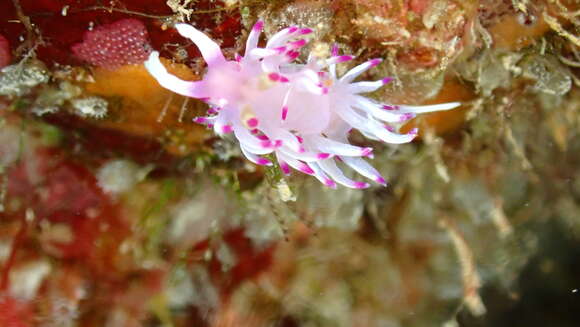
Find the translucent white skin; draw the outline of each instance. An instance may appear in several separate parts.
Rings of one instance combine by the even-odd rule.
[[[284,174],[290,174],[290,167],[315,177],[327,186],[335,188],[337,183],[353,188],[366,188],[371,184],[352,180],[345,176],[337,164],[336,159],[365,177],[386,186],[386,181],[363,157],[372,157],[372,148],[364,148],[348,144],[348,134],[353,127],[370,138],[393,144],[409,143],[417,134],[416,129],[406,134],[395,133],[396,126],[420,113],[451,109],[461,105],[456,102],[425,106],[392,105],[377,102],[360,94],[375,91],[391,80],[353,82],[360,74],[380,63],[380,59],[373,59],[355,67],[339,78],[336,75],[336,64],[351,60],[353,56],[339,55],[335,48],[332,57],[324,60],[311,55],[306,64],[295,64],[294,60],[299,56],[298,50],[308,42],[300,37],[312,33],[310,29],[292,26],[282,30],[271,37],[264,48],[258,48],[258,42],[264,23],[258,20],[249,34],[244,57],[238,57],[232,61],[225,59],[218,45],[203,33],[188,24],[177,24],[176,28],[181,35],[190,39],[198,46],[208,68],[202,80],[194,82],[184,81],[168,73],[159,60],[159,53],[153,52],[145,63],[146,67],[162,86],[179,94],[204,100],[211,106],[208,117],[198,117],[194,121],[212,126],[217,134],[233,133],[238,140],[243,154],[251,161],[260,165],[273,165],[264,155],[273,153]]]

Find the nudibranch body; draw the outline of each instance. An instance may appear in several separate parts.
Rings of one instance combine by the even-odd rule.
[[[337,47],[333,48],[331,57],[327,59],[317,58],[312,52],[304,65],[295,62],[300,55],[299,51],[308,41],[303,37],[313,32],[309,29],[292,26],[284,29],[273,35],[262,48],[257,45],[264,23],[258,20],[249,34],[244,56],[238,56],[233,60],[227,60],[218,45],[202,32],[187,24],[177,24],[176,28],[181,35],[190,39],[196,44],[207,64],[207,71],[201,81],[184,81],[168,73],[160,61],[158,52],[153,51],[144,65],[163,87],[185,96],[201,99],[209,104],[208,116],[195,118],[195,122],[211,126],[217,134],[233,133],[239,142],[242,153],[252,162],[259,165],[273,165],[264,155],[273,154],[283,172],[288,175],[292,168],[313,176],[329,187],[335,188],[337,183],[353,188],[367,188],[370,184],[353,180],[346,176],[338,165],[345,165],[362,175],[382,185],[386,185],[384,178],[363,157],[372,157],[372,148],[352,145],[348,140],[348,133],[354,128],[369,138],[393,144],[409,143],[417,134],[416,128],[405,134],[396,132],[397,126],[420,113],[454,108],[460,104],[455,102],[428,106],[411,106],[380,103],[360,94],[372,92],[390,82],[390,78],[374,81],[354,81],[358,76],[380,63],[381,59],[373,59],[357,66],[338,78],[336,71],[336,64],[352,60],[353,56],[339,55]]]

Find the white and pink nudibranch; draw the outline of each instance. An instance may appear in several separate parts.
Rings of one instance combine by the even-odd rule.
[[[177,24],[176,28],[181,35],[190,39],[196,44],[208,66],[202,81],[184,81],[169,73],[160,61],[158,52],[153,52],[145,63],[147,69],[163,87],[185,96],[201,99],[209,104],[208,116],[196,118],[195,122],[209,125],[219,134],[233,133],[239,142],[242,153],[252,162],[259,165],[272,165],[271,160],[263,156],[275,157],[282,171],[288,175],[292,168],[315,177],[327,186],[334,188],[337,183],[353,188],[367,188],[370,184],[349,179],[337,164],[347,166],[362,175],[382,185],[386,185],[385,179],[363,157],[372,157],[372,148],[350,145],[348,135],[353,127],[369,138],[393,144],[409,143],[417,134],[416,128],[405,134],[397,133],[397,127],[419,113],[449,109],[459,106],[457,102],[425,106],[396,105],[380,103],[361,94],[375,91],[392,80],[388,78],[376,81],[354,81],[359,75],[380,63],[381,59],[372,59],[353,68],[341,77],[336,75],[336,64],[352,60],[353,56],[339,55],[335,46],[329,59],[318,58],[311,53],[304,64],[294,63],[300,54],[299,50],[307,43],[305,35],[312,33],[311,29],[292,26],[284,29],[273,35],[262,48],[257,46],[264,22],[258,21],[249,34],[246,45],[245,56],[236,56],[235,60],[227,61],[218,45],[202,32],[187,24]]]

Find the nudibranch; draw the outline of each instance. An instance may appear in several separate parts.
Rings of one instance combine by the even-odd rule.
[[[355,146],[349,143],[348,135],[353,127],[369,138],[393,144],[409,143],[417,134],[416,128],[405,134],[396,132],[399,126],[419,113],[450,109],[459,106],[457,102],[423,106],[396,105],[381,103],[362,95],[376,90],[392,80],[387,78],[376,81],[355,81],[358,76],[380,63],[381,59],[372,59],[353,68],[340,77],[336,74],[336,65],[354,59],[353,55],[339,55],[337,47],[333,48],[330,58],[319,58],[311,52],[305,63],[296,63],[301,50],[308,42],[305,36],[312,33],[311,29],[294,26],[288,27],[274,34],[262,48],[258,45],[264,22],[258,21],[253,27],[248,37],[244,56],[236,55],[234,60],[226,59],[218,45],[202,32],[187,24],[177,24],[176,29],[183,36],[193,41],[207,64],[207,71],[201,81],[184,81],[169,73],[160,61],[158,52],[152,52],[145,64],[146,68],[162,86],[184,96],[201,99],[209,105],[208,115],[193,120],[212,128],[218,134],[232,133],[238,141],[242,152],[248,160],[258,165],[274,165],[270,159],[275,159],[285,174],[290,174],[291,168],[315,177],[328,187],[335,188],[337,183],[352,188],[369,188],[369,183],[353,180],[345,175],[339,166],[349,167],[361,175],[382,185],[386,185],[385,178],[363,158],[372,158],[372,148]]]

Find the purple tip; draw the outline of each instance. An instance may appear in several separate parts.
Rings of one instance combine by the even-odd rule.
[[[260,146],[263,148],[268,148],[272,147],[272,142],[268,140],[266,141],[262,141],[260,142]]]
[[[279,148],[283,146],[283,141],[281,140],[275,140],[273,144],[274,149],[275,148]]]
[[[325,95],[329,93],[329,89],[325,87],[323,88],[322,89],[322,94]]]
[[[363,182],[354,182],[353,186],[358,189],[362,189],[367,188],[371,185],[370,184]]]
[[[325,180],[324,184],[329,187],[335,189],[336,187],[336,183],[331,179],[325,179]]]
[[[264,26],[264,22],[262,20],[258,20],[255,24],[252,29],[257,32],[261,32]]]
[[[305,148],[301,146],[298,148],[298,153],[302,153],[306,152]]]
[[[242,56],[237,53],[234,55],[235,61],[240,62],[242,60]]]
[[[290,169],[289,165],[284,162],[281,162],[280,165],[282,172],[286,175],[290,175],[291,170]]]
[[[207,122],[207,119],[203,117],[197,117],[193,119],[193,122],[200,124],[203,124]]]
[[[368,62],[370,66],[370,67],[374,67],[378,65],[382,62],[382,59],[378,58],[374,59],[372,59],[368,61]]]
[[[301,30],[300,28],[299,34],[304,35],[309,34],[313,32],[313,30],[309,28],[302,28]]]
[[[385,84],[387,84],[393,81],[394,79],[391,77],[387,77],[383,79],[382,78],[382,83]]]
[[[311,167],[304,163],[302,163],[299,169],[302,172],[306,174],[313,175],[314,173],[314,172]]]
[[[325,159],[329,158],[332,155],[329,153],[318,153],[317,156],[317,158],[322,160]]]
[[[288,83],[289,81],[289,79],[287,77],[280,75],[280,82],[284,83]]]
[[[257,135],[257,138],[263,141],[269,141],[269,138],[265,135]],[[256,128],[255,131],[257,132],[253,134],[257,134],[259,132]]]
[[[307,42],[305,39],[302,39],[294,41],[287,43],[293,48],[299,48],[304,46]]]
[[[337,63],[341,63],[349,61],[355,58],[353,57],[355,56],[347,55],[342,55],[337,58]]]
[[[278,81],[280,79],[280,75],[277,73],[275,72],[271,72],[273,73],[269,73],[268,76],[269,79],[274,82]]]
[[[303,143],[304,141],[302,137],[297,135],[294,137],[296,137],[299,143]]]
[[[375,180],[378,183],[384,186],[388,185],[387,184],[386,181],[383,177],[379,176],[377,176]]]
[[[289,57],[290,60],[294,60],[299,57],[300,53],[295,51],[289,51],[285,54]]]
[[[281,54],[285,52],[288,49],[284,46],[280,46],[280,47],[273,48],[273,50],[274,50],[278,53],[276,54]]]
[[[331,51],[331,55],[334,57],[339,55],[339,48],[337,44],[335,44],[337,43],[333,44]]]
[[[222,133],[226,134],[234,132],[233,131],[233,127],[230,125],[224,125],[222,128]]]
[[[247,125],[249,125],[247,126],[251,128],[255,128],[257,127],[259,122],[257,118],[253,117],[255,118],[251,118],[246,121]]]
[[[415,116],[415,114],[411,113],[405,113],[400,116],[400,121],[403,122],[407,121],[414,118]]]
[[[414,128],[412,129],[407,133],[410,135],[417,135],[418,133],[418,128]]]
[[[294,32],[298,31],[298,27],[296,26],[290,26],[292,27],[288,27],[287,30],[288,33],[296,33]]]
[[[373,151],[373,148],[369,147],[367,147],[363,149],[361,153],[361,156],[367,157],[371,155]]]
[[[390,132],[395,132],[395,131],[394,127],[393,127],[389,125],[385,125],[384,127]]]
[[[383,104],[382,109],[392,111],[398,110],[399,108],[399,106],[388,105],[384,105]]]
[[[266,166],[272,165],[271,161],[267,159],[263,158],[258,158],[256,162],[259,165],[268,165]]]
[[[282,120],[286,120],[288,111],[288,107],[287,106],[283,106],[282,109]]]

